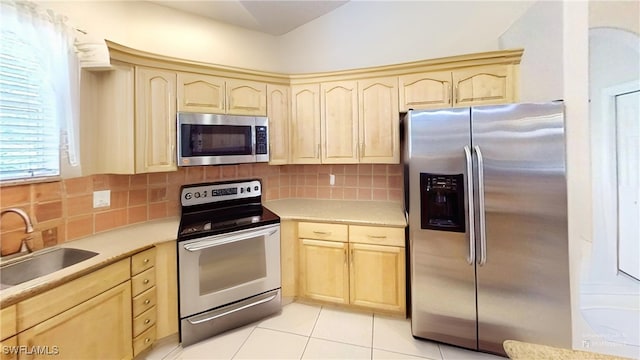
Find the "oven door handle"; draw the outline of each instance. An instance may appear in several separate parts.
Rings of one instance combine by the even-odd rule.
[[[277,291],[275,294],[248,304],[243,305],[233,309],[207,317],[198,319],[197,320],[187,319],[187,321],[193,325],[196,325],[229,315],[239,311],[271,301],[278,295]]]
[[[278,231],[277,225],[274,226],[277,228],[271,227],[260,230],[255,230],[251,229],[247,231],[241,231],[236,233],[216,235],[183,245],[184,249],[190,252],[194,252],[213,247],[249,239],[261,236],[271,236]]]

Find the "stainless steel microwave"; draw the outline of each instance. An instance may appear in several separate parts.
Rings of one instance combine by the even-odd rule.
[[[261,162],[267,162],[269,158],[268,131],[268,117],[262,117],[193,113],[186,113],[182,112],[177,114],[177,157],[179,166],[213,165]]]

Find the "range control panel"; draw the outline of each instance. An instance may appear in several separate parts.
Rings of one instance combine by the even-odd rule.
[[[250,180],[248,181],[234,182],[207,184],[196,184],[183,187],[181,193],[181,206],[191,206],[222,201],[256,197],[261,196],[261,184],[259,180]]]

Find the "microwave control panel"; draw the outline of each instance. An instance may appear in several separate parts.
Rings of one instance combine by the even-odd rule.
[[[267,127],[265,126],[257,126],[255,127],[256,131],[256,154],[268,154],[268,140]]]

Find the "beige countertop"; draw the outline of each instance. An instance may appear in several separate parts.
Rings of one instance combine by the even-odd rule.
[[[109,264],[160,243],[176,240],[179,218],[168,218],[128,226],[97,234],[81,239],[76,240],[59,245],[59,247],[70,247],[97,252],[97,255],[89,259],[50,274],[10,287],[0,290],[0,307],[5,307],[89,273]]]
[[[407,223],[403,206],[401,203],[377,201],[320,200],[318,199],[283,199],[279,200],[268,201],[264,205],[285,220],[292,220],[315,221],[356,224],[369,225],[378,225],[396,227],[405,227]]]
[[[176,240],[179,218],[168,218],[128,226],[97,234],[59,245],[59,247],[70,247],[97,252],[97,256],[55,272],[23,283],[0,290],[0,307],[5,307],[60,285],[157,244]],[[358,201],[299,199],[285,199],[266,202],[265,206],[285,220],[317,221],[369,225],[380,225],[396,227],[406,227],[406,221],[403,206],[398,203],[374,201]]]

